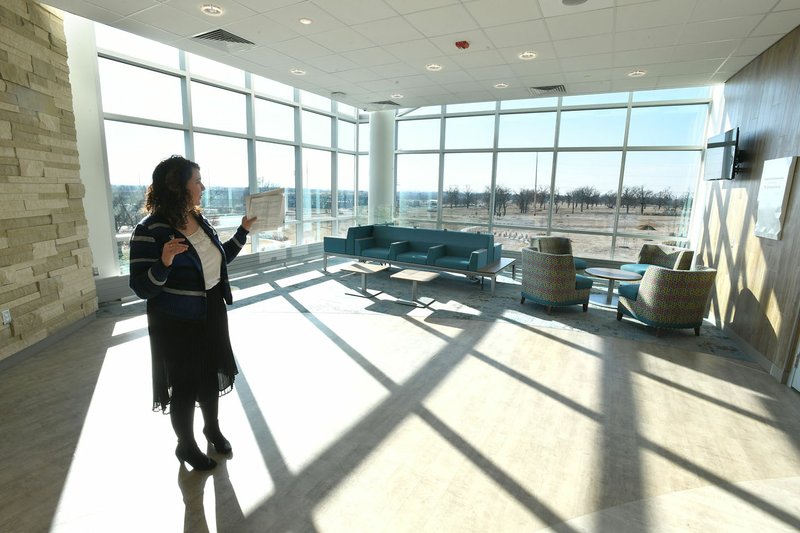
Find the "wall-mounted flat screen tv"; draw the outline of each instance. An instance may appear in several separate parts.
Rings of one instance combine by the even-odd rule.
[[[715,136],[708,139],[706,149],[704,172],[704,181],[725,179],[730,180],[734,179],[737,167],[739,153],[738,148],[739,129],[738,127]]]

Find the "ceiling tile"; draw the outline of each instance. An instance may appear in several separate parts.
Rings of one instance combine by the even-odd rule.
[[[684,43],[698,43],[724,40],[737,38],[742,35],[749,35],[758,24],[762,17],[758,15],[714,21],[703,22],[688,24],[685,26],[680,38],[679,42]]]
[[[568,15],[601,9],[610,8],[614,6],[614,0],[595,0],[576,6],[567,6],[563,5],[562,0],[539,0],[539,4],[544,17],[554,17],[564,15]]]
[[[754,37],[750,37],[744,40],[734,52],[734,56],[751,56],[759,54],[764,50],[768,48],[783,37],[782,33],[781,35],[774,35]]]
[[[561,69],[560,62],[556,60],[548,60],[542,61],[537,60],[533,61],[521,61],[509,65],[516,74],[521,77],[526,76],[538,76],[544,74],[560,73]]]
[[[271,19],[266,15],[261,15],[236,22],[226,26],[225,29],[234,34],[249,40],[258,44],[270,44],[299,37],[298,33]]]
[[[334,73],[353,69],[358,67],[358,65],[351,61],[335,53],[334,55],[322,56],[306,60],[306,62],[320,70],[329,73]]]
[[[298,0],[235,0],[239,3],[259,13],[264,13],[298,3]]]
[[[168,31],[160,29],[131,18],[127,18],[116,22],[112,25],[121,30],[136,34],[140,36],[182,48],[182,46],[178,46],[176,43],[182,41],[184,37]]]
[[[728,40],[722,41],[693,44],[681,45],[673,47],[673,54],[670,60],[679,61],[685,61],[693,59],[703,59],[726,58],[732,54],[740,44],[741,40]]]
[[[499,82],[501,78],[511,79],[512,78],[516,78],[516,74],[512,68],[508,65],[494,65],[490,66],[471,69],[469,71],[470,77],[475,80],[493,80],[497,79]]]
[[[498,51],[507,63],[524,63],[532,61],[534,62],[539,61],[556,59],[556,55],[552,43],[548,42],[543,42],[535,45],[523,47],[521,46],[499,49]],[[526,61],[518,59],[518,55],[524,51],[532,51],[537,53],[537,59]]]
[[[582,72],[586,70],[600,69],[605,68],[610,68],[614,66],[614,56],[609,52],[604,54],[599,54],[579,56],[560,60],[562,71],[566,74],[570,72]]]
[[[580,83],[598,83],[611,81],[613,71],[607,68],[602,69],[591,69],[580,72],[568,72],[564,73],[564,78],[567,83],[570,84],[570,89],[574,89],[573,84]]]
[[[633,50],[638,50],[644,48],[654,48],[674,45],[677,41],[682,29],[682,26],[666,26],[658,28],[650,28],[623,32],[619,32],[614,35],[614,51]]]
[[[190,16],[183,12],[166,5],[160,5],[138,13],[130,17],[131,19],[163,30],[172,33],[187,37],[206,32],[211,30],[217,28],[214,24],[199,17]]]
[[[466,81],[472,81],[471,76],[466,72],[462,70],[447,70],[434,73],[425,73],[431,83],[436,84],[452,83]]]
[[[672,62],[673,56],[673,48],[657,48],[653,49],[633,50],[614,53],[614,67],[626,67],[637,68],[648,65]]]
[[[424,36],[402,17],[393,17],[364,24],[360,24],[352,27],[357,31],[378,45],[384,45],[420,39]]]
[[[460,0],[385,0],[387,4],[388,4],[399,13],[406,14],[430,9],[435,7],[448,6],[458,4]]]
[[[250,61],[281,71],[281,79],[286,79],[286,74],[290,68],[297,64],[297,59],[288,56],[282,53],[267,47],[260,47],[253,49],[235,53],[236,56],[242,57]]]
[[[189,15],[201,18],[216,27],[221,27],[225,25],[236,21],[255,16],[257,13],[253,10],[234,1],[230,0],[226,1],[216,0],[218,5],[224,9],[222,15],[216,16],[209,16],[202,13],[200,9],[204,2],[193,0],[169,0],[168,5]]]
[[[327,11],[333,17],[343,22],[348,25],[354,25],[391,17],[397,15],[396,11],[384,2],[380,0],[337,0],[334,3],[329,0],[312,0],[319,8]]]
[[[594,11],[578,14],[544,19],[550,36],[554,40],[561,40],[600,34],[610,33],[613,29],[614,13],[613,9],[606,9],[604,10]]]
[[[374,72],[370,69],[362,68],[356,68],[356,69],[340,72],[337,75],[350,82],[359,84],[364,81],[381,79],[382,77]]]
[[[691,20],[698,21],[703,21],[737,17],[758,14],[762,15],[768,13],[775,5],[775,0],[704,0],[697,3],[692,13]]]
[[[363,67],[368,67],[394,63],[398,60],[391,54],[379,47],[372,47],[353,51],[345,52],[342,55],[347,58]]]
[[[589,94],[612,92],[612,85],[610,81],[587,81],[585,82],[568,82],[566,86],[568,93],[572,95]]]
[[[796,9],[800,8],[800,0],[781,0],[777,6],[775,7],[774,11],[780,11],[792,9]]]
[[[613,52],[613,37],[610,33],[608,34],[558,41],[553,42],[553,46],[557,56],[561,58],[567,57],[571,57],[588,54],[609,52]]]
[[[121,17],[127,16],[142,10],[150,8],[159,4],[158,0],[99,0],[91,1],[86,3],[117,14]],[[57,8],[57,2],[47,2]]]
[[[695,4],[695,0],[669,0],[619,7],[616,11],[616,31],[620,32],[673,25],[682,24],[689,20]]]
[[[384,49],[399,59],[410,62],[416,59],[423,59],[441,55],[441,50],[427,39],[417,39],[417,40],[398,43],[383,46]]]
[[[453,61],[463,68],[468,69],[490,66],[504,63],[502,57],[496,50],[487,50],[485,51],[478,51],[462,55],[452,56]]]
[[[524,45],[530,45],[536,43],[545,42],[549,40],[549,35],[547,29],[543,20],[535,20],[486,28],[484,32],[496,48],[503,48],[511,46]]]
[[[270,18],[284,25],[302,35],[308,35],[332,30],[344,27],[344,24],[309,0],[307,0],[269,11],[268,13]],[[299,22],[299,18],[308,18],[314,22],[309,25],[304,25]]]
[[[385,65],[378,65],[370,68],[371,70],[383,78],[391,78],[415,75],[420,74],[424,67],[415,67],[406,63],[399,62]]]
[[[309,39],[337,53],[375,46],[372,42],[359,33],[349,28],[346,27],[326,32],[310,35]]]
[[[271,47],[287,56],[299,59],[304,59],[323,56],[332,54],[330,50],[312,41],[306,37],[298,37],[290,40],[272,44]]]
[[[479,29],[429,38],[429,41],[436,45],[440,52],[451,56],[460,56],[473,53],[477,51],[482,51],[494,49],[488,38],[480,29]],[[469,44],[469,48],[465,50],[460,49],[454,44],[459,41],[467,41]]]
[[[796,10],[784,11],[767,15],[763,21],[758,25],[751,35],[754,36],[759,36],[777,34],[785,34],[797,27],[800,23],[800,9]]]
[[[405,17],[407,21],[426,37],[431,37],[450,34],[465,31],[477,29],[478,25],[466,9],[460,4],[409,14]]]
[[[475,20],[476,20],[484,27],[490,27],[515,23],[537,19],[542,17],[541,13],[536,2],[521,0],[510,1],[504,2],[502,8],[499,7],[497,0],[476,0],[463,4]]]

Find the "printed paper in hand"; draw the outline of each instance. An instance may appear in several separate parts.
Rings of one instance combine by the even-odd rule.
[[[285,202],[284,189],[281,188],[265,192],[252,194],[246,197],[245,201],[247,218],[251,218],[256,215],[259,219],[252,225],[250,232],[274,231],[284,226],[285,214]]]

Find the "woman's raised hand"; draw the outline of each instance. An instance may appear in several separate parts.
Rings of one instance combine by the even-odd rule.
[[[164,244],[162,249],[161,260],[164,265],[168,267],[172,265],[173,260],[175,256],[188,250],[188,245],[184,244],[185,238],[172,238]]]
[[[242,217],[242,221],[241,224],[243,228],[249,232],[253,224],[257,219],[258,217],[247,218],[247,216],[246,215]]]

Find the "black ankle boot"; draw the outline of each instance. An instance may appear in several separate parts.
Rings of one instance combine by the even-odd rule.
[[[229,454],[233,451],[230,443],[222,434],[218,427],[213,430],[203,429],[203,432],[207,439],[214,447],[218,454]]]
[[[195,443],[189,445],[185,445],[179,442],[176,448],[175,453],[179,461],[187,463],[195,470],[205,471],[213,469],[218,464],[213,459],[202,453]]]

